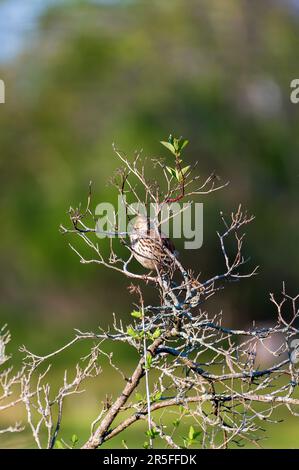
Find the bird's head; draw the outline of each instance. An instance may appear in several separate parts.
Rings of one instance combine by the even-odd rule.
[[[133,230],[136,232],[145,232],[145,233],[151,228],[150,219],[147,217],[143,215],[138,215],[133,219],[132,224]]]

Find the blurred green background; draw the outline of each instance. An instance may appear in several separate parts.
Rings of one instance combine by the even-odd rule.
[[[239,284],[230,284],[207,306],[213,314],[223,309],[225,322],[231,326],[249,325],[253,320],[268,323],[275,320],[275,313],[269,301],[269,291],[280,292],[282,280],[286,281],[290,293],[298,292],[298,200],[299,106],[290,102],[290,81],[299,77],[299,0],[224,0],[80,1],[1,0],[0,5],[0,77],[6,83],[6,103],[0,106],[0,179],[1,241],[0,324],[8,323],[13,336],[10,350],[18,361],[17,345],[24,344],[38,354],[49,352],[71,338],[75,327],[86,331],[111,324],[113,313],[129,322],[132,299],[127,290],[128,281],[120,276],[91,265],[82,266],[58,230],[59,224],[67,221],[66,209],[85,202],[89,180],[93,179],[95,202],[114,200],[113,188],[105,184],[119,164],[112,151],[112,141],[131,156],[135,149],[143,148],[146,156],[168,156],[158,141],[173,133],[191,140],[184,157],[191,162],[199,160],[199,171],[204,179],[212,171],[231,184],[225,190],[204,198],[204,246],[196,253],[182,253],[185,264],[202,273],[202,279],[221,271],[223,266],[215,231],[220,228],[219,211],[229,214],[240,202],[257,218],[249,229],[245,252],[252,257],[252,265],[261,265],[259,276]],[[64,432],[66,440],[74,431],[82,441],[87,435],[91,418],[96,416],[99,404],[107,392],[116,394],[122,382],[109,370],[91,385],[89,393],[77,399],[80,406],[66,418]],[[272,447],[299,447],[298,422],[286,416],[286,422],[269,428],[264,446]],[[88,349],[81,344],[57,363],[53,381],[61,380],[64,369]],[[142,422],[124,436],[130,446],[139,446],[143,442]],[[24,432],[13,439],[3,436],[0,446],[32,446]],[[134,357],[128,349],[118,351],[129,373],[134,363]],[[0,417],[3,422],[17,417],[17,411]]]

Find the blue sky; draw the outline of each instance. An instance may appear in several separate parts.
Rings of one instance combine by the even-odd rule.
[[[14,58],[22,48],[24,41],[29,40],[34,34],[36,27],[36,22],[39,16],[47,6],[54,2],[51,0],[5,0],[0,3],[0,61],[2,62]]]

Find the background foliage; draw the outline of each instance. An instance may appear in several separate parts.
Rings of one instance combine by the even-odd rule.
[[[274,314],[267,292],[280,290],[282,280],[286,280],[291,293],[298,287],[298,193],[299,107],[290,102],[290,81],[298,76],[299,7],[297,1],[251,0],[217,2],[213,0],[98,1],[44,2],[27,1],[27,10],[40,13],[37,19],[26,22],[17,53],[0,57],[0,77],[6,82],[6,104],[0,107],[0,208],[2,216],[0,258],[2,270],[0,274],[1,324],[8,323],[14,337],[13,347],[23,343],[41,353],[51,350],[70,336],[74,326],[86,330],[110,323],[112,310],[125,319],[129,318],[131,299],[122,278],[91,266],[81,266],[58,231],[59,224],[65,220],[68,207],[84,201],[90,178],[94,181],[95,200],[113,200],[111,188],[105,184],[118,165],[111,148],[112,141],[129,153],[141,148],[150,156],[168,155],[158,142],[172,132],[190,139],[185,158],[191,162],[199,160],[199,173],[207,176],[213,170],[225,181],[230,180],[229,188],[204,200],[204,245],[200,251],[181,254],[189,265],[207,276],[218,271],[221,261],[215,232],[219,226],[219,211],[230,212],[240,202],[257,217],[248,234],[247,250],[256,264],[261,265],[260,276],[241,285],[232,284],[208,306],[214,312],[224,309],[226,321],[235,327],[256,321],[269,323]],[[85,401],[66,425],[66,433],[84,435],[89,418],[95,414],[97,403],[118,386],[111,371]],[[12,41],[20,2],[10,0],[0,2],[0,7],[8,16],[1,20],[1,41]],[[267,446],[299,446],[291,421],[287,421],[271,433]],[[59,365],[54,381],[59,378],[71,356]],[[130,370],[130,351],[120,352]],[[26,445],[26,433],[18,437],[19,445]],[[138,446],[138,426],[133,432]]]

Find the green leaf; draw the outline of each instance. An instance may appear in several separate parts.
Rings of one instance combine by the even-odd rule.
[[[174,145],[171,144],[171,143],[163,141],[160,141],[160,143],[168,149],[172,154],[176,155],[176,151]]]
[[[170,134],[168,140],[169,143],[173,144],[173,141],[174,139],[172,134]]]
[[[135,331],[132,327],[128,327],[127,330],[127,334],[128,334],[133,337],[137,336],[136,335],[136,332]]]
[[[149,352],[146,357],[146,360],[144,368],[147,370],[150,369],[150,368],[152,364],[152,356]]]
[[[131,311],[131,316],[135,318],[141,319],[142,317],[142,312],[135,310],[132,312]]]
[[[190,167],[190,166],[191,165],[187,166],[181,169],[182,170],[176,169],[175,172],[176,170],[176,175],[175,173],[176,178],[179,182],[182,181],[183,177],[188,171]]]
[[[75,434],[73,434],[71,440],[74,445],[78,442],[78,436]]]
[[[176,177],[176,169],[170,167],[166,167],[167,171],[171,174],[172,177]]]
[[[188,145],[189,141],[186,139],[182,139],[180,143],[180,144],[179,148],[180,152]]]
[[[201,432],[199,431],[195,431],[194,427],[192,426],[190,426],[189,430],[188,437],[187,441],[189,446],[193,444],[195,439],[200,436]]]
[[[144,450],[145,449],[148,449],[149,448],[149,444],[146,440],[143,445]]]
[[[190,168],[190,165],[187,166],[181,169],[181,173],[184,175],[187,173]]]
[[[173,425],[176,427],[178,427],[180,423],[180,421],[181,420],[177,419],[173,421]]]
[[[133,338],[136,339],[138,339],[142,337],[142,333],[144,332],[141,332],[140,334],[136,332],[133,327],[132,328],[131,326],[127,328],[127,334]]]
[[[189,440],[192,441],[194,439],[194,435],[195,431],[193,427],[194,426],[190,426],[188,436]]]
[[[176,152],[177,154],[179,151],[180,139],[174,138],[173,141],[173,145]]]
[[[55,444],[55,448],[60,449],[64,449],[64,446],[61,441],[57,440],[56,440]]]
[[[156,339],[160,337],[161,333],[161,332],[160,328],[157,328],[152,335],[152,339]]]
[[[155,436],[156,438],[159,434],[159,432],[154,428],[151,429],[146,431],[146,435],[150,438],[155,439]]]
[[[160,391],[152,395],[151,400],[152,403],[156,402],[160,400],[162,395],[162,391],[161,393]]]
[[[189,142],[187,139],[183,139],[182,137],[178,138],[173,137],[170,133],[170,135],[167,141],[161,141],[162,146],[163,145],[169,150],[177,157],[179,156],[183,149],[187,146]]]

